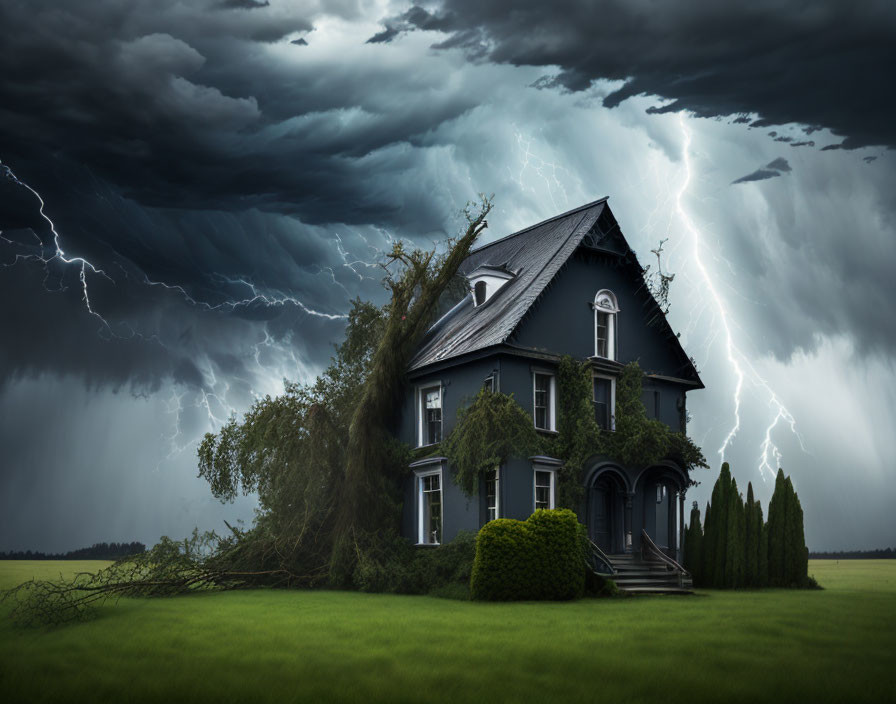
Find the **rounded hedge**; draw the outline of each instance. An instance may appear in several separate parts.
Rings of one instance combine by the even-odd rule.
[[[476,539],[476,549],[471,578],[471,597],[478,600],[567,600],[582,597],[585,583],[585,568],[581,529],[575,514],[568,509],[538,510],[525,521],[510,519],[497,519],[486,524],[479,532]]]

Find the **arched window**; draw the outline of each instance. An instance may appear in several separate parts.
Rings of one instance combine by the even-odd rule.
[[[595,297],[593,305],[595,316],[595,356],[615,361],[617,340],[616,333],[617,328],[616,318],[619,311],[617,301],[613,293],[607,290],[600,290]]]
[[[486,300],[487,288],[487,283],[484,281],[479,281],[475,283],[474,290],[474,302],[475,306],[479,306]]]

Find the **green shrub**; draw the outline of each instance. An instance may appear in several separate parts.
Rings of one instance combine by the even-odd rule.
[[[398,537],[378,545],[369,546],[360,552],[353,576],[353,584],[359,590],[369,592],[384,592],[406,594],[432,594],[442,596],[450,594],[457,599],[462,592],[468,596],[468,589],[475,551],[475,534],[461,531],[453,540],[438,547],[415,547],[406,540]]]
[[[486,524],[478,533],[471,578],[471,595],[473,599],[502,601],[517,600],[567,600],[581,597],[584,591],[585,567],[581,530],[575,514],[569,509],[537,510],[525,521],[510,519],[497,519]]]

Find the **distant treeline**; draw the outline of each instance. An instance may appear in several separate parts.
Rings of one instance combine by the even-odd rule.
[[[0,552],[0,560],[115,560],[132,555],[145,552],[147,547],[141,542],[121,543],[103,543],[94,544],[90,547],[82,548],[64,553],[50,554],[41,552],[23,551]]]
[[[892,548],[887,549],[867,550],[859,550],[832,552],[809,552],[809,559],[896,559],[896,549]]]

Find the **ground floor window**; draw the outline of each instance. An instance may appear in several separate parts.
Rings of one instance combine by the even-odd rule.
[[[554,471],[548,470],[534,470],[534,506],[535,510],[542,509],[553,509],[555,506],[555,475]]]
[[[486,478],[486,491],[487,521],[491,521],[500,517],[500,500],[499,495],[500,483],[500,469],[498,468],[487,473]]]
[[[418,543],[423,544],[437,544],[441,543],[442,525],[442,509],[441,470],[418,476],[418,504],[419,508],[418,523]]]

